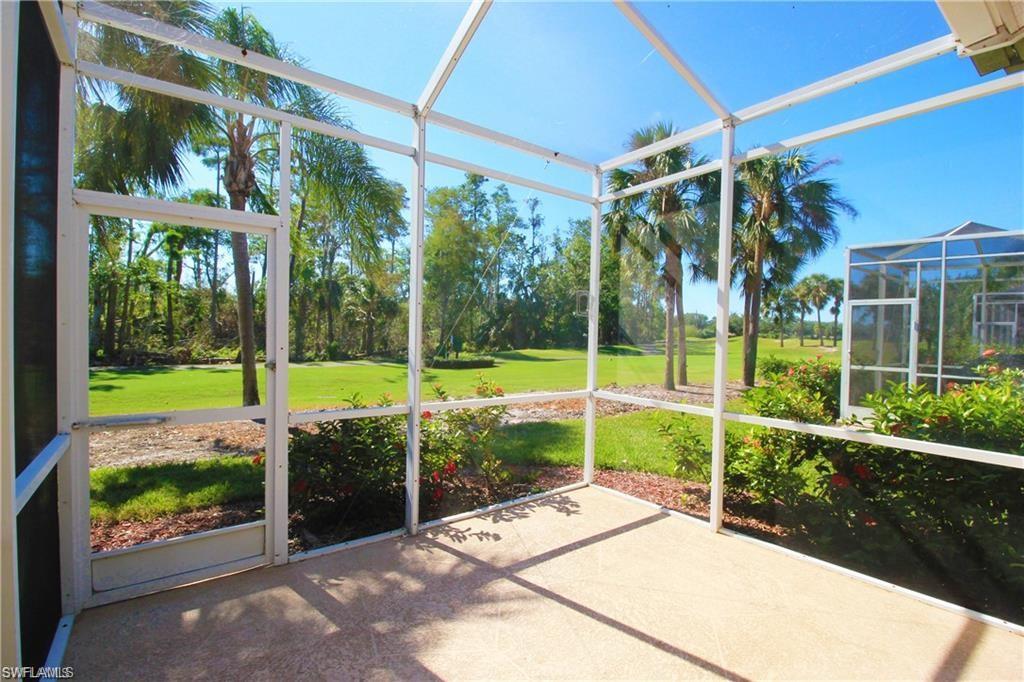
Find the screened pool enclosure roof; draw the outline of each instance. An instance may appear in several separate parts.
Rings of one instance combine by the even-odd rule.
[[[676,87],[710,113],[707,118],[652,144],[603,158],[564,151],[547,139],[541,144],[437,109],[446,88],[472,54],[473,39],[498,13],[490,0],[473,0],[415,100],[401,98],[341,79],[349,74],[324,74],[104,3],[40,0],[39,6],[61,67],[58,218],[58,312],[62,327],[57,346],[58,424],[52,441],[13,482],[16,512],[22,509],[54,469],[61,475],[61,590],[65,614],[259,566],[289,564],[352,545],[289,555],[289,426],[329,421],[391,416],[406,418],[404,527],[367,541],[389,540],[493,510],[480,510],[423,524],[420,512],[421,420],[430,412],[569,399],[585,401],[583,466],[580,481],[547,494],[554,495],[594,484],[598,400],[667,410],[712,419],[710,501],[706,528],[722,530],[727,422],[744,423],[1023,471],[1024,458],[1013,454],[881,434],[841,424],[813,424],[741,413],[728,405],[732,229],[718,229],[713,405],[682,403],[602,389],[597,380],[602,223],[605,210],[618,201],[666,185],[709,175],[721,179],[716,225],[734,225],[735,169],[746,162],[1023,88],[1024,74],[995,75],[921,99],[870,110],[849,120],[816,126],[741,150],[736,143],[737,130],[808,103],[938,59],[970,56],[1005,47],[999,42],[966,47],[954,32],[942,35],[736,109],[718,83],[684,57],[674,24],[653,21],[669,9],[615,0],[624,30],[634,31],[671,72]],[[315,410],[289,410],[289,264],[292,206],[281,200],[277,216],[73,187],[76,92],[86,78],[251,116],[274,124],[280,152],[274,162],[282,198],[292,196],[292,131],[303,130],[364,145],[411,160],[408,367],[404,402],[395,405]],[[445,401],[430,400],[422,395],[425,203],[428,164],[475,174],[575,202],[589,214],[589,264],[586,313],[586,384],[581,390],[527,393]],[[264,405],[98,416],[88,412],[89,220],[98,215],[263,235],[267,252],[266,377]],[[266,425],[265,519],[255,523],[112,551],[93,552],[90,545],[89,436],[104,430],[213,423],[234,420],[257,420]],[[322,91],[408,121],[407,135],[372,134],[182,84],[82,59],[76,53],[80,22],[101,25]],[[956,244],[957,255],[983,257],[1024,253],[1024,234],[970,222],[921,240],[852,247],[851,264],[887,263],[950,256],[945,245]],[[558,183],[434,152],[430,134],[438,128],[503,148],[558,168],[572,180]],[[607,174],[679,146],[708,140],[715,153],[683,170],[620,189],[609,188]],[[971,611],[970,617],[1021,633],[1021,626]],[[7,3],[2,3],[4,42],[14,32]],[[728,34],[712,37],[723,54],[730,51]],[[923,600],[962,614],[968,610],[927,597]],[[601,117],[601,110],[573,112],[582,118]]]

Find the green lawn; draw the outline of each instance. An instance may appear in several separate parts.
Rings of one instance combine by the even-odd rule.
[[[264,466],[254,464],[251,457],[223,456],[190,462],[181,462],[142,466],[110,467],[98,468],[90,472],[91,503],[90,514],[94,521],[146,520],[232,502],[263,500]]]
[[[675,461],[658,429],[663,425],[685,419],[690,421],[701,436],[706,449],[710,453],[712,421],[710,417],[684,415],[662,410],[646,410],[599,418],[597,424],[595,463],[597,468],[641,471],[672,476]],[[572,419],[518,424],[505,427],[494,441],[497,456],[508,464],[583,466],[584,423],[582,419]],[[746,433],[752,427],[730,421],[726,429],[737,434]],[[742,400],[738,400],[729,405],[729,409],[738,409]]]
[[[90,414],[105,415],[238,406],[241,382],[238,365],[207,367],[159,367],[135,369],[95,369],[90,372]],[[497,353],[497,366],[485,370],[424,370],[424,399],[432,398],[431,384],[441,383],[453,397],[472,395],[478,372],[497,382],[508,393],[578,389],[585,386],[586,355],[584,350],[567,349],[563,350],[526,350]],[[335,363],[306,363],[290,365],[290,409],[299,410],[341,406],[356,393],[366,402],[375,403],[387,392],[398,402],[404,399],[406,388],[405,364],[365,361]],[[626,385],[661,382],[664,361],[659,354],[645,355],[635,348],[622,346],[603,348],[599,358],[598,383]],[[714,339],[689,339],[689,380],[696,383],[712,383]],[[812,342],[802,348],[792,339],[780,350],[777,339],[760,339],[760,356],[774,355],[790,359],[810,358],[819,353],[835,353],[831,347],[820,348]],[[741,368],[741,339],[730,339],[729,377],[739,379]],[[265,399],[264,369],[259,367],[261,395]]]

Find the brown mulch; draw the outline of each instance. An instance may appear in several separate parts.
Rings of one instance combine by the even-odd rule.
[[[228,526],[241,524],[262,519],[263,504],[255,502],[222,505],[146,521],[123,521],[99,523],[94,521],[91,530],[91,539],[92,551],[96,552],[133,546],[141,543],[172,538]]]
[[[650,473],[612,470],[596,470],[594,476],[594,483],[659,505],[663,507],[705,520],[709,520],[710,508],[710,487],[706,484]],[[765,522],[754,517],[750,500],[742,495],[727,495],[726,508],[723,521],[731,527],[750,532],[760,536],[785,536],[788,532],[785,527]],[[734,509],[744,515],[740,516],[729,512]]]
[[[223,505],[147,521],[125,521],[93,524],[91,535],[92,551],[101,551],[133,546],[141,543],[186,535],[261,519],[263,504],[256,502]],[[710,494],[708,485],[650,473],[609,470],[596,470],[594,480],[596,484],[640,498],[669,509],[708,520]],[[514,478],[501,493],[505,499],[513,499],[565,486],[582,480],[581,467],[518,467],[512,467]],[[468,492],[458,497],[450,496],[436,509],[424,514],[424,521],[468,511],[488,504],[484,481],[480,475],[467,474],[462,476]],[[760,536],[782,537],[789,533],[786,528],[756,519],[752,513],[745,513],[752,505],[743,496],[729,496],[725,520],[728,526]],[[372,532],[361,532],[315,536],[306,532],[302,538],[292,538],[293,550],[301,550],[343,542]],[[733,509],[743,515],[729,512]]]

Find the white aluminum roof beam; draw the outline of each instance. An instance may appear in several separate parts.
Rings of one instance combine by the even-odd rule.
[[[562,188],[508,173],[427,151],[425,155],[427,161],[465,172],[472,173],[509,183],[588,204],[592,204],[596,201],[593,197]]]
[[[427,116],[428,123],[494,143],[512,149],[532,155],[563,166],[588,173],[593,173],[598,169],[597,165],[587,161],[498,132],[431,110]]]
[[[598,167],[602,173],[619,168],[679,146],[699,140],[721,131],[723,123],[719,118],[680,132],[646,146],[626,153],[603,162]]]
[[[73,43],[68,33],[67,28],[64,22],[59,0],[38,0],[40,11],[48,32],[55,52],[60,62],[66,65],[73,65],[75,58]]]
[[[716,98],[696,74],[668,44],[652,25],[643,17],[632,3],[625,0],[615,0],[616,6],[668,62],[679,75],[683,77],[719,118],[726,119],[731,117],[729,110]]]
[[[422,93],[417,101],[416,106],[420,115],[426,115],[432,108],[454,70],[456,65],[468,46],[472,38],[492,4],[492,0],[473,0]]]
[[[894,108],[777,142],[773,144],[750,149],[734,157],[734,163],[741,163],[797,147],[808,145],[891,122],[1022,87],[1024,87],[1024,73],[1018,73],[906,105]]]
[[[952,52],[956,49],[956,41],[952,34],[946,35],[815,82],[737,111],[734,115],[738,123],[745,123],[778,111],[870,80]]]
[[[689,179],[720,170],[722,166],[722,160],[716,160],[675,173],[658,178],[617,191],[604,194],[599,197],[599,201],[603,203],[612,201],[647,191],[665,185]]]
[[[383,94],[233,45],[201,36],[186,29],[177,28],[161,22],[95,2],[87,1],[79,5],[79,14],[82,19],[119,29],[227,61],[358,101],[412,117],[415,109],[412,104]]]
[[[79,74],[92,78],[114,82],[126,87],[135,88],[224,109],[282,123],[287,122],[298,128],[332,137],[344,139],[410,157],[414,155],[413,147],[362,133],[355,130],[302,117],[275,109],[237,100],[201,90],[80,60],[78,67]]]

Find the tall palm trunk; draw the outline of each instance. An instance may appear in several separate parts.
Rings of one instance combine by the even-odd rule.
[[[666,270],[664,277],[665,334],[665,346],[664,350],[665,360],[665,366],[663,386],[667,390],[675,390],[674,373],[674,338],[675,326],[674,321],[675,297],[676,284]]]
[[[780,348],[784,348],[784,337],[785,339],[784,330],[784,318],[781,311],[778,316],[779,336]]]
[[[805,327],[805,311],[801,306],[800,319],[800,324],[798,332],[799,336],[799,344],[801,347],[804,346]]]
[[[106,310],[104,336],[103,340],[104,360],[108,363],[112,362],[115,355],[116,325],[116,315],[118,295],[118,281],[116,275],[112,275],[107,286],[106,299]]]
[[[839,315],[838,311],[833,314],[833,319],[832,342],[832,347],[836,347],[837,343],[838,327],[838,319]]]
[[[824,333],[821,318],[821,310],[820,307],[817,311],[817,320],[818,334],[819,346],[824,346]]]
[[[254,305],[250,275],[250,263],[247,234],[232,231],[231,242],[234,265],[234,276],[237,296],[238,324],[243,380],[243,405],[258,405],[260,401],[256,369]],[[250,152],[253,141],[253,120],[247,126],[239,115],[230,127],[229,142],[229,152],[225,173],[225,187],[229,195],[231,210],[245,211],[247,200],[255,187],[254,160]]]
[[[682,256],[681,251],[674,255],[677,281],[675,294],[678,335],[678,368],[677,385],[684,386],[688,384],[687,342],[685,323],[685,316],[683,300],[683,281]]]
[[[761,296],[763,281],[763,265],[765,249],[762,243],[755,246],[754,261],[754,268],[746,294],[747,303],[744,322],[744,355],[743,376],[744,384],[750,387],[754,386],[755,380],[756,364],[761,304]]]

